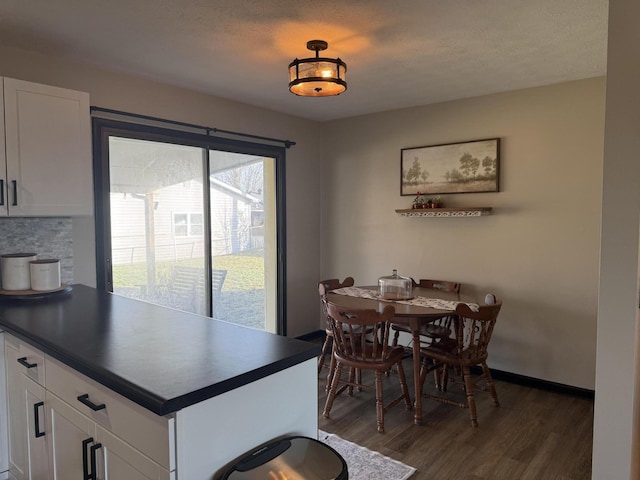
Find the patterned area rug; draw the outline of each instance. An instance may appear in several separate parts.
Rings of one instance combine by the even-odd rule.
[[[411,477],[415,473],[416,469],[396,460],[343,439],[336,435],[319,430],[318,440],[323,442],[330,446],[343,456],[348,466],[349,480],[405,480]]]

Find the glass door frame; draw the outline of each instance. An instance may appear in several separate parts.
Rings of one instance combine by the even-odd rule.
[[[113,291],[111,257],[110,190],[109,157],[109,137],[113,136],[196,147],[206,150],[207,163],[204,167],[205,178],[208,182],[209,150],[215,150],[273,158],[275,163],[276,245],[276,333],[285,336],[287,331],[286,310],[286,250],[285,147],[238,140],[154,126],[95,117],[92,120],[93,146],[94,187],[96,243],[96,287],[109,292]],[[205,259],[207,269],[211,269],[211,256],[207,255]],[[208,200],[205,205],[205,212],[209,213]],[[209,227],[206,235],[211,239],[211,232]],[[205,222],[210,225],[210,219]]]

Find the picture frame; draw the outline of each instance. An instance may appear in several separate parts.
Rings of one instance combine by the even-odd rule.
[[[432,195],[463,193],[499,192],[500,162],[500,138],[490,138],[470,141],[408,148],[401,149],[401,195],[405,196],[422,194]]]

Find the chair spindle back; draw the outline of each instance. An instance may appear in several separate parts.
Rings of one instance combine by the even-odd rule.
[[[457,306],[456,313],[459,319],[456,330],[456,338],[461,339],[458,343],[458,354],[471,358],[486,358],[488,346],[491,338],[498,315],[502,305],[501,301],[496,300],[496,304],[480,306],[478,312],[472,311],[468,305],[462,303]]]
[[[392,305],[387,305],[381,314],[373,309],[362,310],[341,308],[325,299],[329,323],[334,337],[334,346],[336,354],[340,359],[350,362],[360,363],[373,363],[385,360],[388,356],[391,346],[389,341],[390,327],[390,321],[396,312]]]

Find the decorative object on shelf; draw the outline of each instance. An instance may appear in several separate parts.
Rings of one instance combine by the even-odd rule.
[[[397,271],[395,268],[390,276],[379,277],[378,281],[379,293],[379,298],[386,300],[407,300],[412,298],[413,281],[409,278],[398,275]]]
[[[424,199],[422,198],[422,194],[419,192],[417,192],[416,196],[413,201],[412,206],[413,209],[417,209],[424,208]]]
[[[396,209],[395,212],[402,216],[415,217],[475,217],[491,215],[492,213],[492,207],[470,207],[466,208],[462,207],[454,207],[452,208],[410,209]]]
[[[416,196],[413,201],[412,205],[412,209],[435,208],[442,208],[443,204],[440,196],[436,196],[436,197],[425,200],[420,192],[417,192]]]
[[[307,49],[315,51],[316,57],[300,59],[296,59],[289,64],[289,75],[290,79],[289,90],[296,95],[303,96],[317,97],[339,95],[347,89],[347,84],[345,80],[345,76],[347,68],[346,64],[339,58],[335,58],[319,57],[319,52],[327,49],[328,43],[322,40],[311,40],[307,42]]]
[[[430,194],[497,192],[499,187],[500,138],[494,138],[466,142],[427,146],[401,149],[401,195]]]

